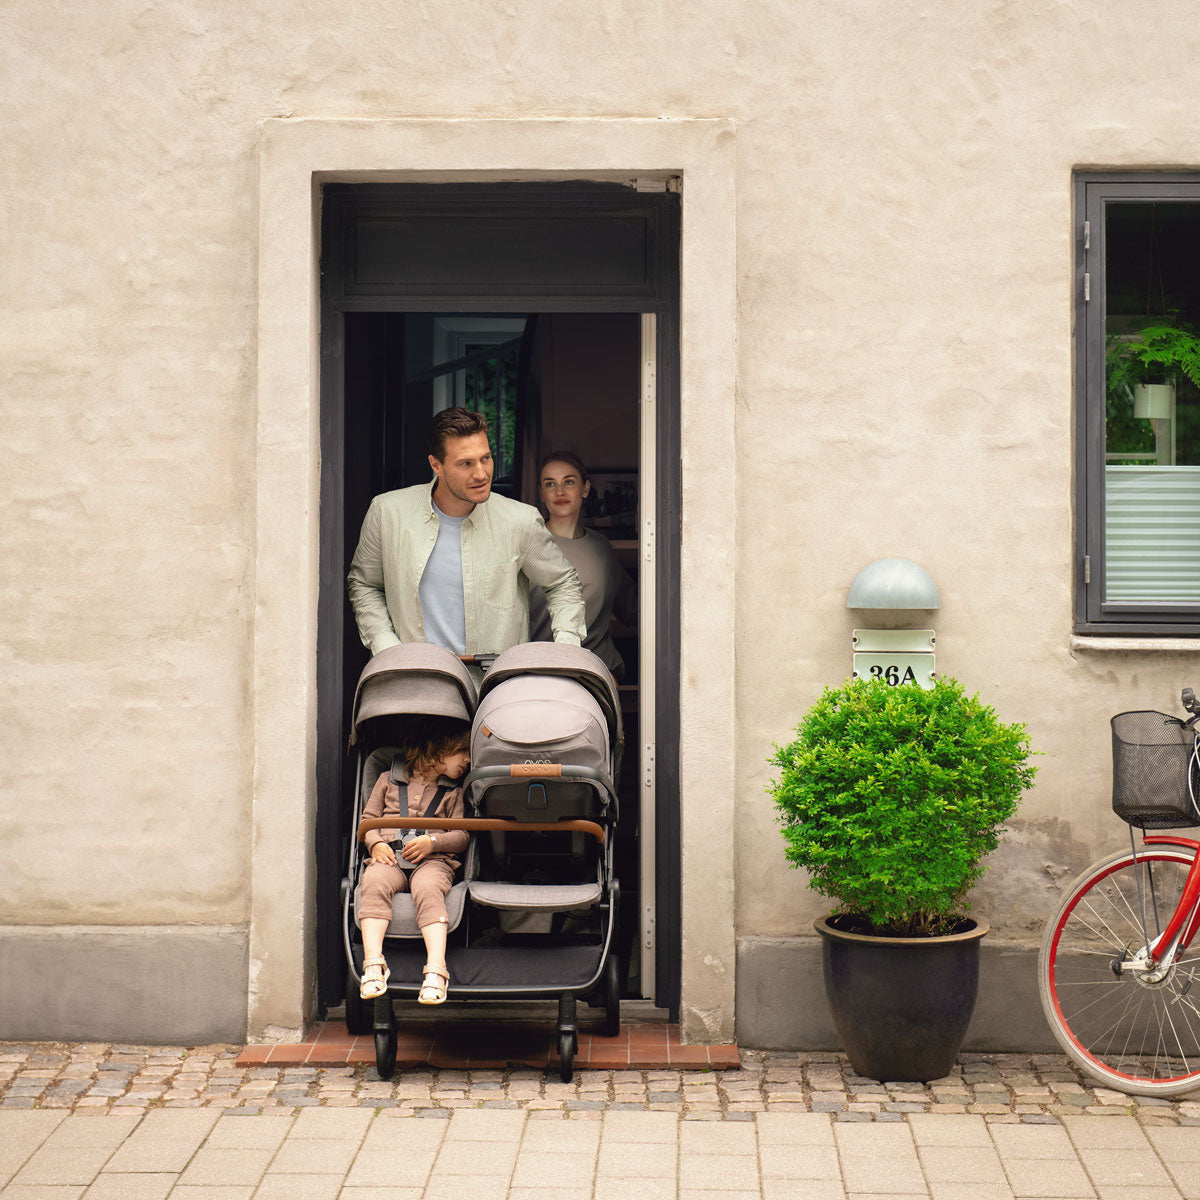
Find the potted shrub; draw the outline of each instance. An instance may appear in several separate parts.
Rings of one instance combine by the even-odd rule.
[[[828,688],[804,716],[791,743],[777,748],[771,759],[781,774],[767,787],[778,808],[790,864],[808,870],[810,887],[838,902],[834,914],[815,923],[823,941],[825,983],[837,1029],[855,1071],[880,1080],[926,1080],[945,1076],[954,1062],[973,1009],[977,990],[979,943],[988,926],[968,916],[967,893],[984,872],[983,862],[1034,776],[1025,726],[1003,724],[992,710],[950,678],[938,680],[931,689],[871,679]]]

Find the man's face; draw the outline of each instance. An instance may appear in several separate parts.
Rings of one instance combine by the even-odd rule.
[[[438,480],[436,496],[443,499],[443,491],[462,504],[473,505],[485,502],[489,498],[494,466],[487,435],[481,432],[464,437],[448,437],[445,441],[445,460],[440,462],[434,455],[429,455],[429,463]]]

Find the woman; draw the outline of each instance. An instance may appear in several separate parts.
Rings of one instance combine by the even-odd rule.
[[[602,659],[619,683],[624,674],[624,663],[611,638],[609,627],[613,616],[623,623],[632,623],[636,618],[636,586],[618,562],[610,544],[604,536],[579,524],[580,509],[592,490],[587,471],[580,459],[571,451],[555,451],[545,457],[539,471],[539,495],[547,514],[546,524],[556,543],[576,571],[582,587],[586,613],[587,635],[583,645]],[[531,640],[551,640],[549,616],[541,588],[532,588],[530,602]]]

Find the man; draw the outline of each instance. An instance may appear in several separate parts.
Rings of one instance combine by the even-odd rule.
[[[346,583],[361,639],[373,655],[386,647],[408,641],[435,642],[458,654],[497,653],[529,638],[529,587],[532,582],[545,590],[554,640],[580,646],[586,634],[584,603],[576,573],[555,544],[536,508],[491,493],[493,466],[484,416],[459,407],[438,412],[431,425],[429,463],[435,475],[433,486],[424,483],[375,496],[366,515]]]

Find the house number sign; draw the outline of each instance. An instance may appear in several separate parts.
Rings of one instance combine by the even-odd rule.
[[[935,630],[866,630],[860,629],[853,632],[853,678],[858,679],[880,678],[892,686],[913,682],[927,689],[932,688],[935,675]]]

